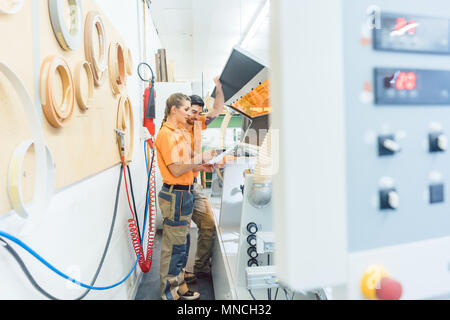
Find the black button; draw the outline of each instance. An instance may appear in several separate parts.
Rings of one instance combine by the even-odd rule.
[[[442,134],[444,133],[433,133],[429,134],[429,151],[432,153],[440,152],[444,152],[445,150],[439,144],[439,140],[440,138],[444,138],[446,137]]]
[[[434,184],[436,185],[432,185],[429,187],[430,195],[430,202],[431,204],[442,203],[444,202],[444,185],[442,184]]]

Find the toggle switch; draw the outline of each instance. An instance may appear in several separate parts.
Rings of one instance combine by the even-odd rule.
[[[383,210],[395,210],[399,208],[400,202],[400,198],[398,193],[396,189],[392,188],[393,189],[386,189],[380,190],[380,209]]]
[[[441,152],[445,152],[448,148],[448,139],[446,135],[441,132],[439,133],[430,133],[429,136],[429,151],[432,153]]]
[[[377,265],[373,265],[367,269],[363,276],[361,280],[361,291],[363,295],[366,299],[375,300],[400,300],[402,293],[402,285],[397,281],[389,277],[389,276],[383,266]]]
[[[383,135],[385,136],[380,136],[378,139],[378,148],[379,156],[389,156],[394,155],[399,152],[401,151],[400,143],[396,142],[394,135]]]

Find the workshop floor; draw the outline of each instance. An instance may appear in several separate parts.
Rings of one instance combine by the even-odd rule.
[[[160,266],[161,240],[162,236],[162,232],[158,231],[155,240],[155,244],[152,267],[148,274],[144,274],[136,295],[135,300],[160,300],[160,278],[159,274]],[[195,283],[189,285],[191,290],[196,291],[200,293],[200,300],[215,300],[212,280],[207,278],[201,278]],[[189,259],[188,260],[187,271],[192,272],[196,248],[197,234],[197,228],[191,228],[191,243]]]

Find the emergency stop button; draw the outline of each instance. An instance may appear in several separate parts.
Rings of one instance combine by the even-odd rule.
[[[402,293],[402,287],[400,283],[399,282],[387,277],[383,278],[382,278],[379,284],[379,288],[376,289],[376,295],[379,300],[400,300]]]
[[[366,299],[375,300],[400,300],[402,293],[402,288],[401,284],[397,281],[389,277],[383,266],[377,265],[373,265],[367,269],[362,278],[361,283],[361,291],[363,295]]]

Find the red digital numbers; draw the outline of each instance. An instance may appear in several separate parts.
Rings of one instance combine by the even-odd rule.
[[[399,31],[408,26],[408,25],[414,25],[416,21],[412,20],[409,23],[409,24],[405,18],[397,18],[397,23],[395,27],[395,31]],[[415,35],[416,30],[415,27],[412,27],[408,29],[408,34],[413,35]]]
[[[410,91],[415,89],[416,87],[417,75],[413,72],[408,72],[410,73],[404,72],[399,72],[396,79],[395,84],[396,89],[399,90],[408,90]]]

